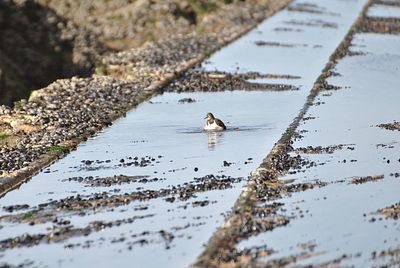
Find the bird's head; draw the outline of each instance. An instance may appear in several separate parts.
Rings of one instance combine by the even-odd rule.
[[[214,115],[210,112],[209,111],[204,119],[214,119]]]

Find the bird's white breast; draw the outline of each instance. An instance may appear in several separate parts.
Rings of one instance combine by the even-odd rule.
[[[215,121],[211,124],[206,123],[205,127],[204,125],[204,130],[211,131],[219,131],[223,130],[223,127],[220,126],[215,123]]]

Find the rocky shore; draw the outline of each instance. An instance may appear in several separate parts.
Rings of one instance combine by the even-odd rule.
[[[93,135],[142,101],[163,91],[163,87],[206,58],[214,51],[237,38],[255,26],[262,20],[286,5],[290,1],[226,1],[226,5],[215,1],[187,1],[196,14],[196,20],[192,23],[173,24],[173,28],[162,22],[156,27],[145,24],[148,30],[163,26],[169,28],[159,36],[152,38],[141,46],[123,51],[104,54],[103,48],[108,46],[108,51],[127,47],[126,42],[129,38],[136,39],[135,30],[127,31],[118,38],[113,35],[108,36],[104,33],[115,33],[101,18],[95,24],[86,13],[79,17],[74,10],[77,4],[81,10],[94,10],[89,6],[82,8],[79,1],[68,1],[64,4],[45,0],[32,2],[28,1],[9,1],[3,2],[18,10],[18,5],[26,6],[47,4],[56,11],[50,11],[64,20],[66,25],[81,25],[78,30],[95,37],[90,44],[101,44],[91,47],[82,45],[79,50],[93,55],[92,60],[82,60],[83,64],[90,63],[87,70],[96,65],[95,73],[89,77],[58,80],[44,88],[33,92],[29,99],[16,102],[12,108],[8,106],[0,106],[0,193],[4,193],[16,186],[36,172],[73,149],[82,141]],[[147,1],[134,1],[133,5],[118,0],[119,5],[110,10],[117,12],[121,6],[127,5],[131,8]],[[155,10],[159,11],[162,5],[163,1],[153,1]],[[167,1],[165,6],[173,6],[174,1]],[[70,40],[79,41],[80,33]],[[190,16],[182,15],[189,22],[193,20]],[[100,33],[93,32],[93,28],[100,29]],[[130,22],[131,17],[121,17]],[[107,40],[114,40],[111,46]],[[78,45],[73,47],[72,51],[77,50]],[[109,1],[99,1],[105,5]],[[144,35],[146,30],[138,31]],[[83,7],[87,1],[82,1]],[[183,17],[178,16],[178,22]],[[21,77],[26,74],[21,71]]]

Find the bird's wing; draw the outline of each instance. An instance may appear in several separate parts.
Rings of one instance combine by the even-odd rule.
[[[219,126],[220,126],[225,130],[226,130],[226,126],[225,125],[220,119],[216,118],[215,121],[215,123]]]

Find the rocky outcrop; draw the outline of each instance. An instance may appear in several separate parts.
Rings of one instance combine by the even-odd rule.
[[[169,37],[172,34],[186,34],[196,30],[201,31],[207,31],[207,24],[214,23],[217,17],[214,15],[222,10],[230,9],[229,13],[224,13],[225,18],[218,18],[225,23],[234,17],[238,19],[238,14],[249,16],[248,10],[244,9],[254,5],[254,9],[250,13],[255,15],[269,6],[264,4],[268,1],[259,1],[251,0],[246,2],[235,0],[228,1],[210,0],[192,0],[188,1],[176,0],[119,0],[115,1],[99,0],[95,1],[89,0],[40,0],[38,1],[54,9],[57,13],[79,25],[84,25],[99,37],[101,41],[111,47],[121,50],[139,46],[148,41],[155,41],[161,38]]]
[[[90,75],[100,53],[103,49],[96,39],[94,35],[59,16],[51,8],[30,0],[5,0],[0,2],[0,103],[9,105],[22,98],[27,98],[31,90],[43,87],[59,78],[75,75]]]
[[[100,58],[105,52],[120,51],[141,46],[148,41],[152,42],[178,35],[220,33],[234,29],[239,30],[244,27],[252,25],[264,18],[273,7],[270,0],[250,0],[246,1],[234,0],[227,1],[207,0],[192,0],[188,1],[176,0],[118,0],[114,1],[102,0],[95,1],[89,0],[5,0],[0,2],[0,79],[0,104],[12,105],[14,101],[29,97],[31,91],[45,86],[57,79],[75,76],[91,76]],[[104,66],[99,64],[100,73]]]

